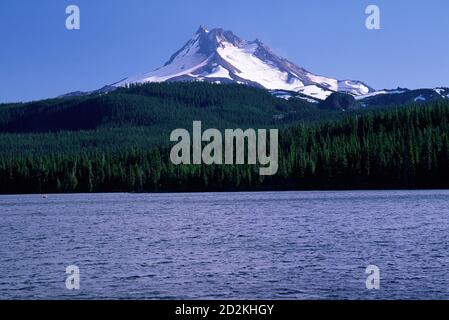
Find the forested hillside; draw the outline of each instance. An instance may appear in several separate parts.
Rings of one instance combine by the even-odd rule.
[[[274,97],[265,90],[239,85],[218,85],[203,83],[161,83],[122,88],[108,94],[52,99],[28,103],[0,105],[0,154],[24,154],[34,155],[78,153],[88,151],[98,151],[107,152],[124,151],[136,147],[146,149],[169,144],[169,133],[176,128],[191,128],[193,120],[201,120],[205,126],[222,129],[229,128],[256,128],[283,127],[300,121],[309,122],[335,117],[336,113],[320,109],[317,105],[300,99],[285,100]]]
[[[202,191],[225,190],[365,188],[449,188],[449,102],[442,101],[404,106],[390,106],[388,110],[345,112],[328,111],[298,99],[288,101],[272,97],[263,90],[235,85],[229,86],[218,86],[202,84],[155,84],[124,89],[105,95],[51,100],[27,104],[0,106],[0,184],[0,193],[104,192],[121,191],[141,192],[160,191]],[[258,167],[249,165],[173,166],[169,159],[168,133],[178,127],[191,128],[192,120],[202,120],[207,127],[228,128],[255,128],[280,127],[280,156],[278,173],[270,177],[259,176]]]

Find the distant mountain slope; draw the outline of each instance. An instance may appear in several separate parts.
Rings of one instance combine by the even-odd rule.
[[[381,90],[365,95],[357,96],[356,99],[365,107],[380,106],[397,105],[409,103],[420,103],[443,99],[449,99],[449,88],[439,87],[441,88],[429,89],[420,89],[412,90],[400,88],[393,90]]]
[[[449,88],[442,87],[431,89],[418,89],[412,90],[404,88],[399,88],[391,90],[386,89],[377,91],[364,95],[355,96],[355,99],[359,102],[362,107],[375,107],[395,105],[401,105],[413,103],[422,103],[437,100],[449,100]],[[296,92],[285,90],[271,90],[270,92],[276,97],[285,99],[296,98],[310,102],[320,104],[323,100],[315,96],[306,95],[301,92]]]

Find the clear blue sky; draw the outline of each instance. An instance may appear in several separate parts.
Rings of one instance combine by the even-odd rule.
[[[213,1],[209,0],[70,0],[42,0],[36,1],[14,0],[1,0],[0,5],[0,102],[26,101],[56,96],[70,91],[95,89],[132,75],[159,67],[192,36],[200,24],[228,29],[248,40],[259,38],[275,51],[312,72],[339,78],[361,80],[377,89],[403,87],[415,88],[422,87],[449,86],[449,0],[412,1],[408,0],[344,0],[280,0],[276,1],[242,0]],[[70,4],[77,4],[81,11],[81,31],[69,31],[65,29],[65,7]],[[365,9],[370,3],[380,6],[382,30],[374,31],[365,29]]]

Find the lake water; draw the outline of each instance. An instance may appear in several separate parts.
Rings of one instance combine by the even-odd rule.
[[[0,196],[0,299],[67,299],[113,298],[134,299],[369,299],[449,299],[449,191],[350,191],[346,192],[272,192],[250,193],[142,194],[88,194],[52,195],[45,199],[38,195]],[[65,267],[76,264],[80,270],[80,290],[68,291],[65,286]],[[380,268],[380,290],[367,290],[365,269],[370,264]]]

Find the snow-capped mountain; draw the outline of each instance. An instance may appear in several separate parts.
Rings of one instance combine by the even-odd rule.
[[[271,90],[285,90],[300,93],[305,96],[311,97],[322,101],[334,91],[345,92],[356,96],[369,94],[375,91],[372,88],[360,81],[346,80],[339,80],[314,74],[275,54],[263,43],[259,40],[249,41],[243,40],[232,32],[221,29],[208,30],[201,26],[194,35],[180,50],[173,54],[165,65],[153,71],[126,78],[111,85],[117,87],[150,82],[179,81],[206,81],[218,83],[238,83],[256,86]]]

